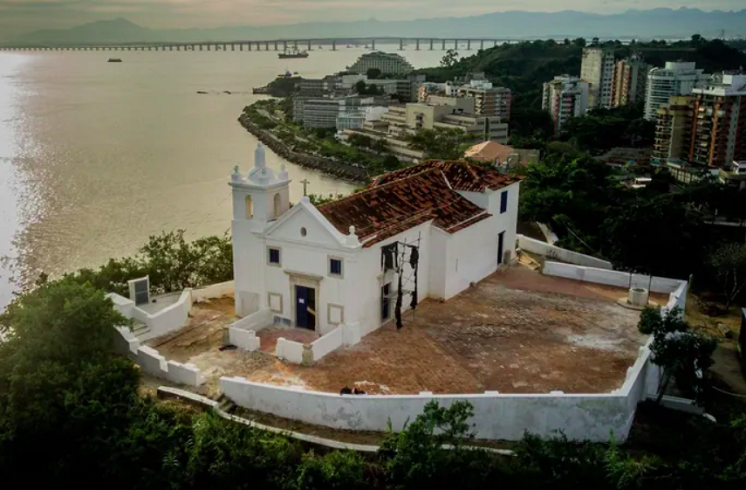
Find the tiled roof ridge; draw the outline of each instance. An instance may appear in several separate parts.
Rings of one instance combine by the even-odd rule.
[[[374,186],[365,188],[359,191],[327,203],[323,204],[317,208],[319,210],[332,207],[336,204],[342,203],[356,197],[372,191],[377,191],[400,183],[403,181],[421,177],[430,172],[439,171],[440,169],[436,167],[432,167],[422,170],[422,171],[397,180],[393,180],[384,184]],[[407,167],[403,169],[399,169],[395,172],[402,170],[410,169],[413,167]]]

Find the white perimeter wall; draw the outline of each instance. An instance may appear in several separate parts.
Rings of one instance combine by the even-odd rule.
[[[517,235],[517,242],[520,249],[550,258],[555,258],[567,263],[598,268],[612,270],[613,266],[610,262],[588,255],[570,251],[523,235]]]
[[[546,261],[542,272],[546,275],[561,277],[582,281],[603,284],[623,288],[629,288],[631,279],[631,287],[638,287],[648,289],[653,292],[662,293],[671,293],[677,290],[685,281],[675,279],[653,276],[651,282],[651,276],[575,265]]]
[[[470,421],[478,439],[520,440],[526,431],[542,436],[550,436],[561,430],[571,439],[607,442],[612,431],[616,440],[625,440],[629,432],[637,403],[648,393],[646,382],[649,376],[649,351],[642,347],[640,356],[628,373],[627,379],[621,389],[609,394],[498,394],[489,392],[470,395],[360,395],[348,396],[294,389],[251,382],[241,378],[220,378],[220,391],[240,406],[308,423],[340,429],[386,431],[390,420],[393,430],[399,431],[423,412],[425,403],[434,400],[445,406],[459,400],[469,401],[474,408],[474,416]]]
[[[197,289],[193,289],[192,294],[192,301],[197,302],[212,298],[217,298],[229,295],[234,293],[234,281],[228,281],[226,282],[214,284]]]
[[[174,383],[197,387],[205,383],[204,377],[200,370],[193,364],[184,364],[173,361],[168,361],[153,348],[140,345],[140,341],[132,334],[128,327],[119,327],[114,330],[114,349],[118,354],[131,359],[146,373],[151,375]]]

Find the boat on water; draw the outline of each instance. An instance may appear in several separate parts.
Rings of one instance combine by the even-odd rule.
[[[108,61],[110,63],[121,63],[122,61],[122,59],[120,58],[109,58]]]
[[[306,51],[290,50],[292,51],[286,51],[278,54],[279,58],[282,59],[305,58],[309,56],[308,52]]]

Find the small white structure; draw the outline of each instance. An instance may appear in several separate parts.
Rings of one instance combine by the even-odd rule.
[[[256,147],[254,166],[245,177],[236,166],[230,182],[233,192],[233,217],[232,226],[236,311],[240,317],[269,309],[272,322],[314,330],[324,336],[343,326],[338,336],[355,341],[394,317],[401,283],[401,312],[427,297],[448,299],[489,275],[514,257],[519,189],[519,179],[468,163],[432,161],[380,176],[363,191],[316,208],[305,196],[291,208],[289,201],[289,177],[284,169],[277,175],[265,165],[264,147]],[[314,346],[321,354],[328,349]]]

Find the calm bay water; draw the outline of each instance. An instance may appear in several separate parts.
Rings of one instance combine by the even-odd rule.
[[[319,77],[346,68],[363,52],[358,49],[314,51],[308,59],[279,60],[275,52],[96,52],[0,53],[0,255],[10,258],[0,266],[0,307],[5,305],[24,278],[36,278],[40,272],[58,274],[134,253],[149,235],[184,228],[190,238],[226,232],[230,226],[229,174],[236,164],[246,173],[251,165],[256,140],[236,122],[242,108],[256,99],[250,88],[263,85],[287,69],[308,77]],[[309,193],[349,193],[354,185],[287,163],[291,179],[291,199],[297,201],[302,194],[302,179],[310,180]],[[404,56],[416,67],[436,65],[442,56],[442,51],[405,51]],[[278,169],[284,160],[268,151],[268,165]],[[122,64],[107,63],[108,56],[122,56]]]

